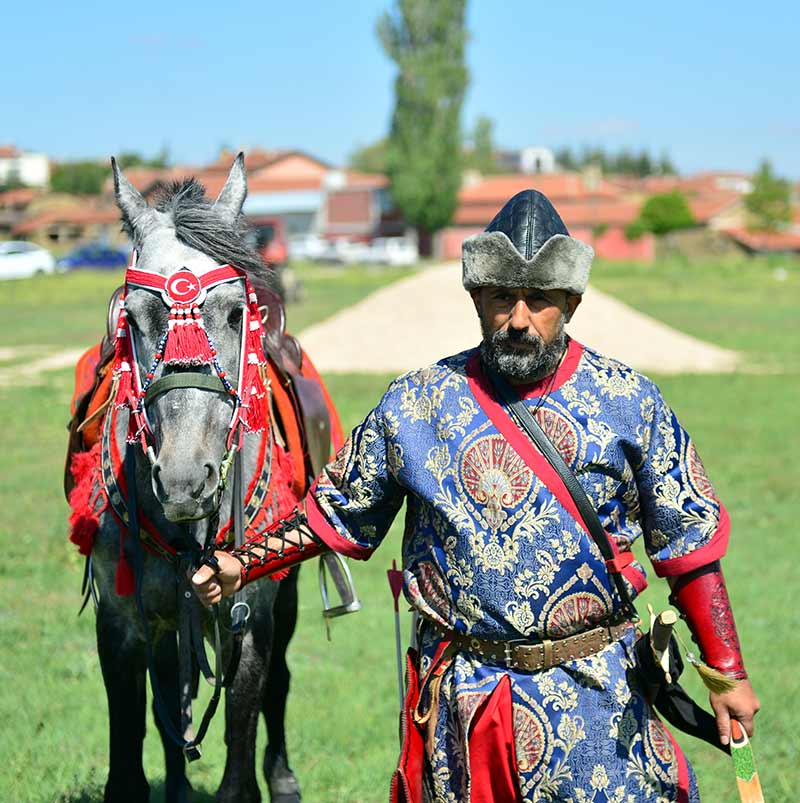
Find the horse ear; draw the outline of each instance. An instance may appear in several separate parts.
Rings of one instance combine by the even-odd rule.
[[[122,172],[115,158],[111,156],[111,162],[114,180],[115,195],[118,206],[122,212],[125,220],[134,231],[142,232],[145,215],[152,212],[145,199],[127,179]]]
[[[241,151],[235,159],[225,184],[214,204],[214,208],[231,224],[235,222],[240,213],[247,194],[247,179],[244,164],[244,155]]]

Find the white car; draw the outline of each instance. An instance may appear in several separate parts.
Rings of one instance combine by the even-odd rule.
[[[54,272],[56,265],[53,255],[47,250],[32,243],[21,241],[0,242],[0,279],[12,279],[29,277],[34,275]]]
[[[371,256],[373,261],[394,266],[406,266],[416,264],[419,259],[418,250],[415,243],[402,237],[387,237],[374,239],[371,244]]]

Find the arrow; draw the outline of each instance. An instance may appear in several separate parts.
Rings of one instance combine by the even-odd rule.
[[[403,710],[405,702],[405,692],[403,676],[403,663],[399,609],[399,599],[403,586],[403,572],[397,569],[396,560],[393,560],[392,569],[387,570],[387,576],[394,602],[396,648],[400,710]]]

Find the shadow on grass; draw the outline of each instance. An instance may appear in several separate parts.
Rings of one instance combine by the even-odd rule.
[[[69,791],[57,798],[53,803],[103,803],[103,784],[90,783],[84,788]],[[163,780],[150,783],[150,803],[165,803],[165,785]],[[190,798],[193,803],[214,803],[214,794],[202,788],[194,788]]]

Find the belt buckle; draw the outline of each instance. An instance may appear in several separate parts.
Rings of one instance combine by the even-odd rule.
[[[507,666],[514,669],[521,669],[525,671],[529,671],[527,667],[521,666],[519,661],[514,655],[516,648],[525,648],[532,650],[541,647],[545,648],[543,642],[535,642],[531,643],[529,640],[521,638],[504,642],[504,655]]]

